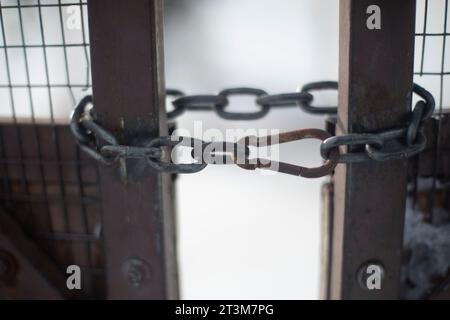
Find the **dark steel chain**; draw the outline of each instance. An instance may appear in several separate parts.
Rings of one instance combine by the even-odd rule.
[[[423,151],[426,146],[426,139],[423,132],[423,122],[430,118],[433,114],[435,107],[435,101],[433,97],[427,90],[414,83],[412,91],[422,99],[416,103],[414,109],[409,115],[410,117],[405,127],[395,128],[391,128],[377,132],[365,133],[356,133],[334,136],[324,141],[321,146],[321,154],[324,159],[328,159],[331,150],[340,149],[340,147],[363,147],[363,151],[340,153],[338,163],[355,163],[364,162],[372,160],[379,161],[383,161],[408,158],[413,156]]]
[[[122,158],[138,158],[145,159],[148,166],[160,172],[179,173],[193,173],[201,171],[209,164],[235,164],[246,170],[264,169],[309,178],[321,177],[330,174],[338,163],[353,163],[371,161],[384,161],[411,157],[423,151],[426,141],[423,131],[423,122],[432,116],[435,106],[434,98],[428,91],[414,83],[413,91],[422,98],[415,106],[405,127],[395,128],[369,133],[356,133],[332,136],[328,132],[318,129],[303,129],[265,137],[245,137],[235,143],[227,142],[207,142],[189,137],[168,136],[152,138],[140,142],[139,146],[121,145],[112,134],[100,126],[96,121],[95,110],[90,107],[93,101],[91,96],[84,97],[75,109],[71,118],[70,127],[82,150],[99,162],[105,165],[112,165]],[[181,91],[169,88],[165,94],[175,98],[172,102],[174,109],[166,114],[172,120],[186,111],[213,110],[222,118],[230,120],[254,120],[265,116],[272,108],[285,107],[298,107],[307,112],[315,114],[337,114],[337,106],[314,106],[312,92],[323,90],[338,90],[338,83],[327,81],[307,84],[298,92],[269,95],[265,90],[243,87],[226,89],[215,95],[195,95],[187,96]],[[323,165],[315,168],[310,168],[274,161],[269,159],[249,158],[249,147],[267,147],[271,145],[312,138],[321,140],[321,156],[325,161]],[[255,112],[230,112],[226,110],[229,103],[228,98],[233,95],[255,95],[255,104],[261,108]],[[186,147],[191,148],[192,163],[173,163],[169,154],[175,147]],[[365,148],[363,151],[341,152],[341,147]]]
[[[186,96],[182,91],[174,89],[168,89],[165,95],[176,98],[172,102],[174,109],[167,113],[168,120],[172,120],[183,114],[186,110],[193,111],[207,111],[214,110],[221,118],[229,120],[254,120],[262,118],[268,114],[271,108],[284,107],[302,107],[310,104],[313,99],[312,95],[306,91],[270,95],[265,91],[257,88],[241,87],[236,87],[223,90],[216,95],[194,95]],[[255,112],[231,112],[226,110],[229,103],[229,97],[235,95],[246,95],[255,96],[255,104],[261,109]]]

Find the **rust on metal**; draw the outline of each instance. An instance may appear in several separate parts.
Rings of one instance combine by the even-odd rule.
[[[322,185],[321,196],[321,201],[322,205],[321,212],[321,262],[320,285],[320,299],[327,300],[330,298],[330,285],[329,285],[331,269],[331,254],[332,242],[333,220],[333,208],[334,188],[333,183],[329,182]]]
[[[260,169],[271,170],[287,174],[309,178],[314,178],[329,175],[334,169],[336,167],[339,156],[339,150],[336,148],[331,150],[329,159],[324,162],[324,164],[318,167],[310,168],[287,163],[274,161],[269,159],[260,159],[262,158],[248,159],[245,155],[245,159],[240,159],[243,157],[235,156],[233,158],[234,163],[243,169],[250,170]],[[332,136],[329,133],[323,130],[317,129],[303,129],[283,133],[275,135],[262,137],[250,136],[245,137],[239,140],[237,143],[246,147],[250,146],[259,147],[265,147],[276,144],[279,144],[307,139],[317,139],[323,141]]]

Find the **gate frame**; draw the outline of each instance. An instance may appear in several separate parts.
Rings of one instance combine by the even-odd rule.
[[[407,160],[397,160],[381,163],[375,162],[338,165],[334,174],[333,228],[331,238],[331,250],[327,256],[331,259],[326,288],[323,289],[325,299],[399,299],[399,292],[407,179]],[[338,116],[336,130],[337,134],[373,132],[382,129],[399,126],[404,123],[411,108],[413,81],[415,23],[416,0],[397,1],[385,0],[340,0],[339,99]],[[376,264],[383,269],[383,278],[380,290],[365,290],[358,279],[370,264]],[[367,9],[370,5],[377,5],[381,11],[381,29],[370,30],[365,24],[369,16]]]
[[[94,104],[97,112],[99,123],[118,137],[121,143],[136,143],[136,139],[140,137],[146,138],[166,135],[168,131],[165,109],[164,60],[163,47],[163,11],[162,0],[88,0],[88,7]],[[103,211],[103,229],[106,260],[107,286],[107,299],[178,299],[178,287],[175,244],[175,235],[172,179],[170,175],[146,171],[142,178],[139,164],[129,160],[122,160],[119,169],[100,168],[100,177]]]

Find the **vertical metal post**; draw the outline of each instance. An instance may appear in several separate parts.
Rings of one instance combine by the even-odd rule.
[[[331,258],[332,239],[333,223],[333,211],[334,187],[332,183],[327,183],[322,186],[321,198],[322,202],[322,210],[321,221],[322,225],[321,252],[321,272],[320,279],[321,277],[320,290],[320,299],[325,300],[330,299],[330,288]]]
[[[340,0],[340,56],[339,79],[339,104],[337,133],[358,133],[375,131],[381,129],[404,125],[407,113],[411,106],[413,70],[415,14],[415,0],[394,1],[390,0]],[[331,280],[330,294],[332,299],[394,299],[398,298],[406,190],[406,161],[399,160],[382,163],[373,162],[359,164],[339,165],[336,170],[335,179],[334,217]],[[358,282],[358,273],[366,264],[376,263],[382,266],[384,274],[380,289],[367,290]],[[367,9],[375,4],[380,11],[380,29],[372,29],[367,26],[367,21],[374,12]]]
[[[162,22],[162,0],[157,0],[88,0],[94,103],[99,122],[118,137],[121,143],[138,143],[140,138],[148,138],[167,134],[167,127],[164,104],[164,84]],[[170,176],[150,171],[142,171],[139,163],[128,160],[120,162],[120,168],[111,169],[101,168],[101,178],[107,281],[107,298],[112,299],[170,299],[178,297],[171,187]]]

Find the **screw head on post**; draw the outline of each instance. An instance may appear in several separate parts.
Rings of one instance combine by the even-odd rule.
[[[123,275],[126,280],[132,287],[137,288],[141,287],[145,282],[151,281],[151,268],[148,263],[143,260],[139,258],[130,258],[124,262],[123,267]]]

